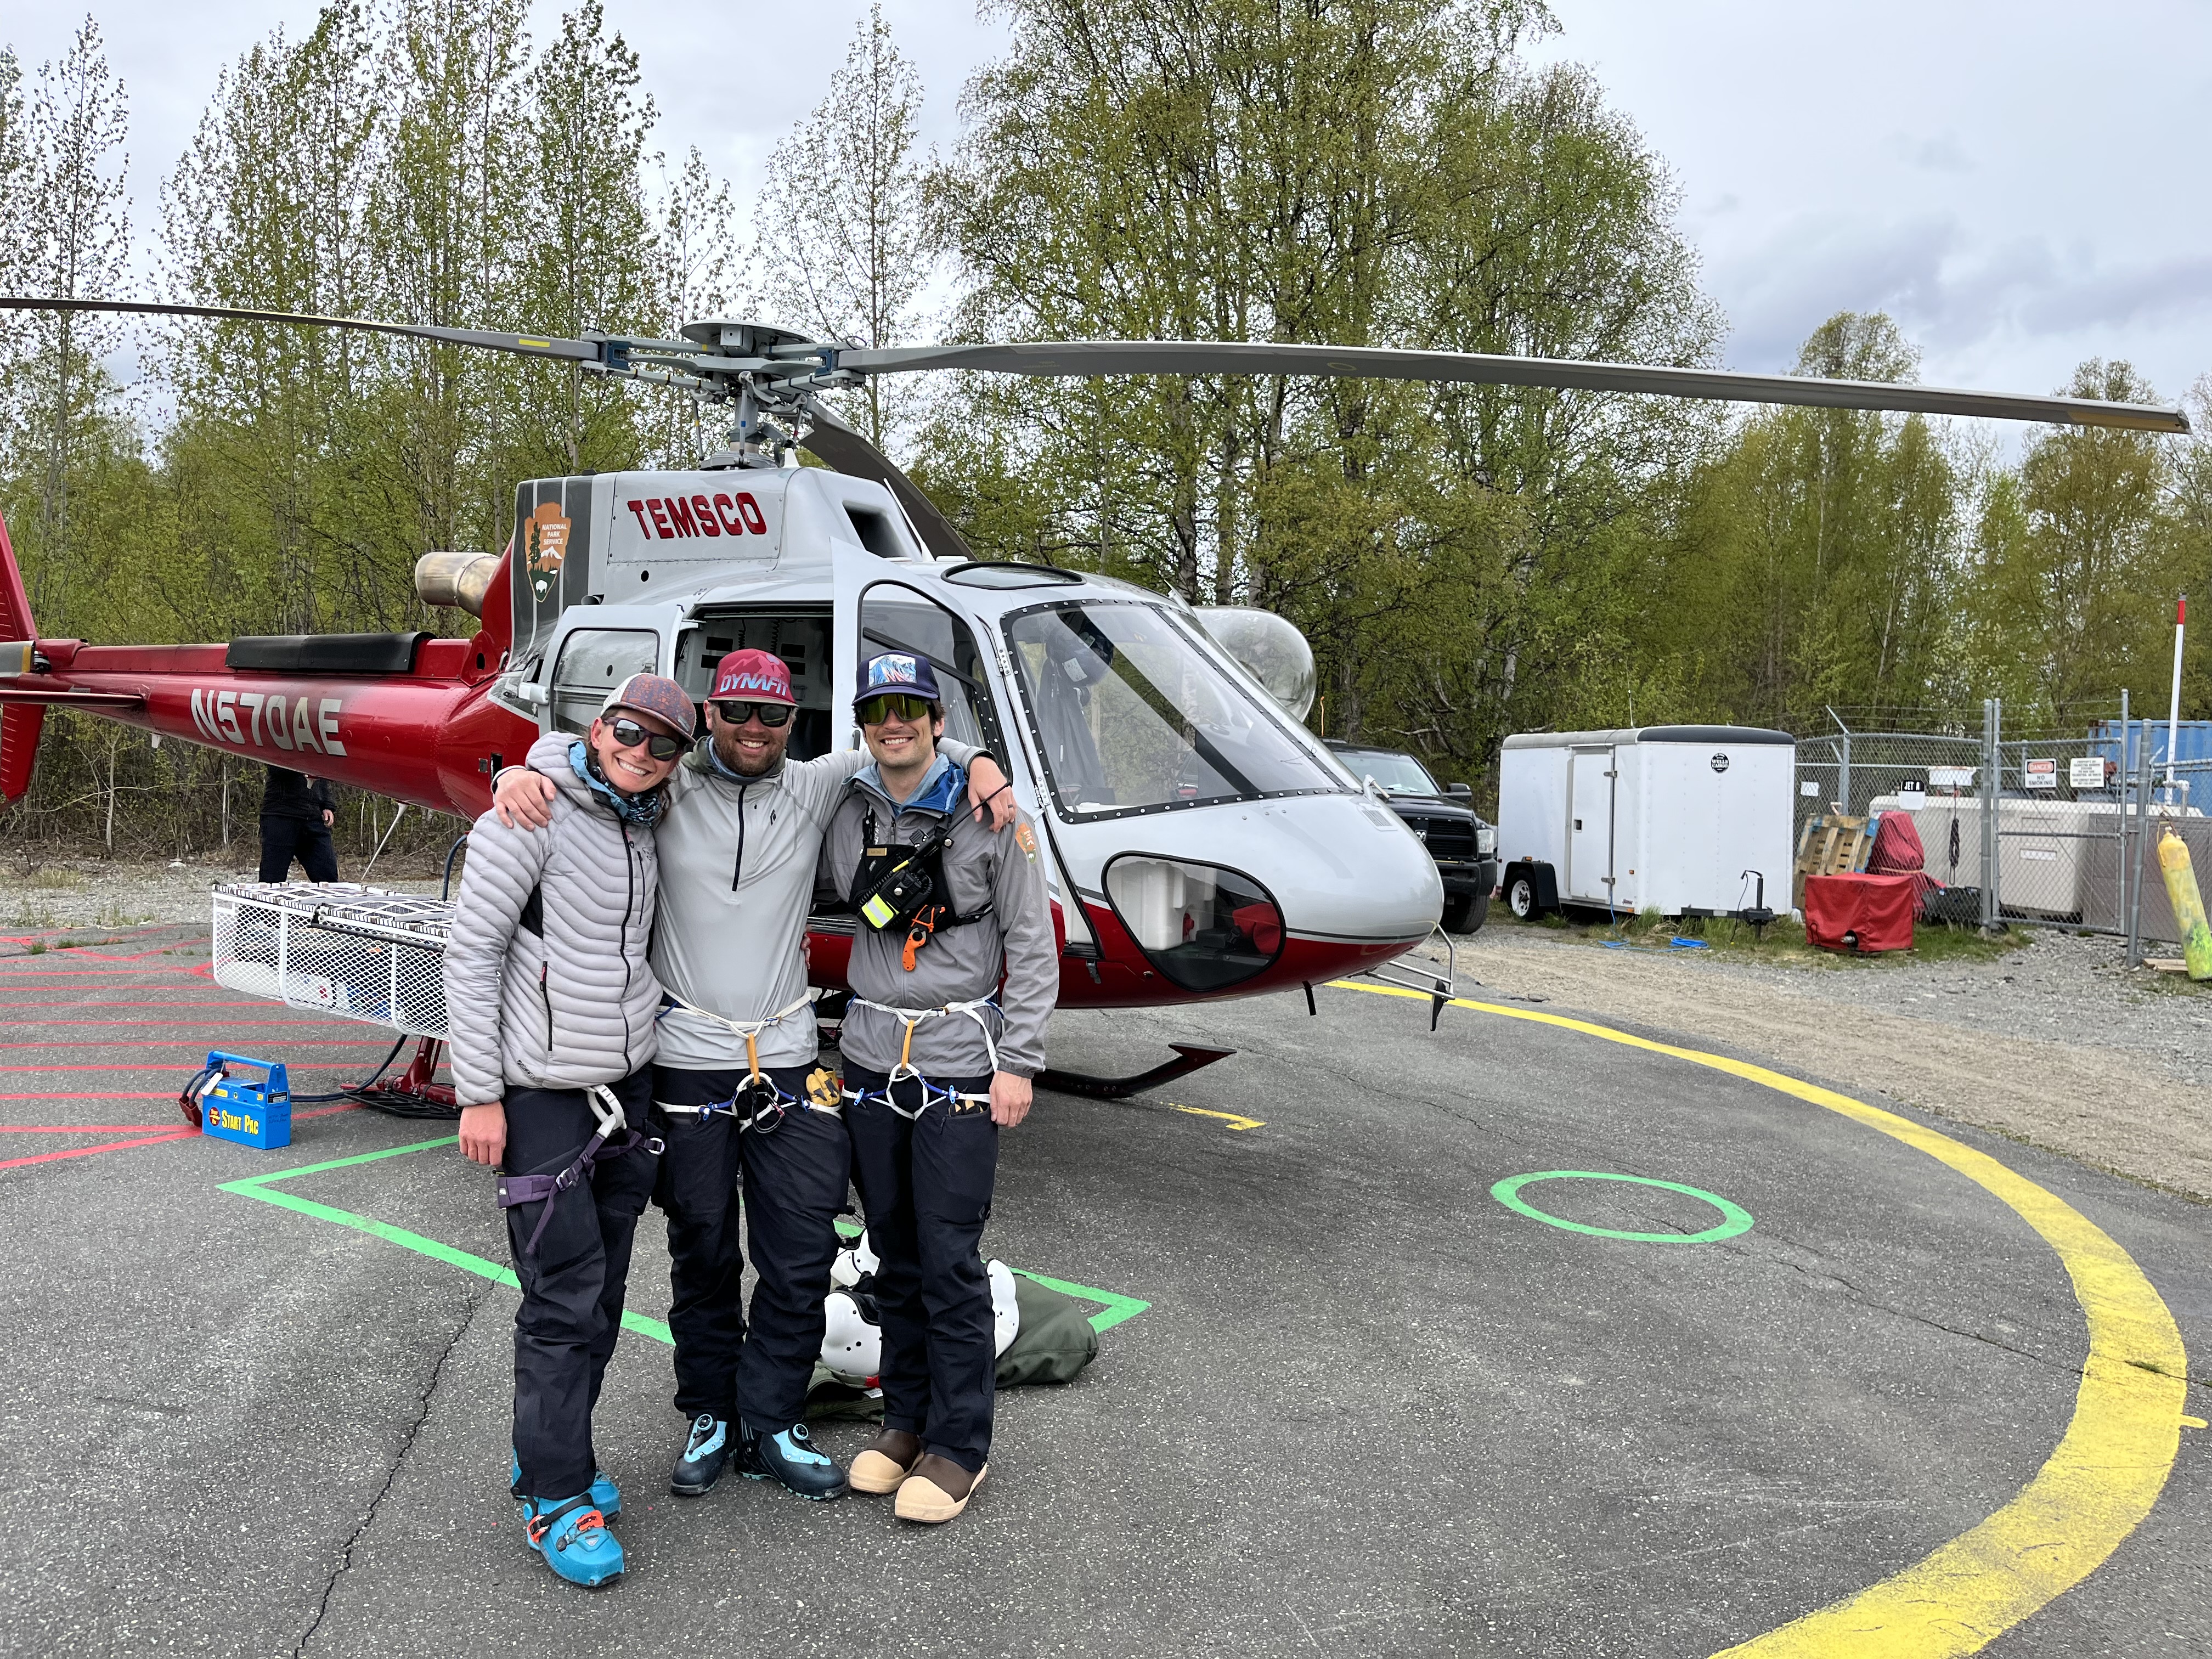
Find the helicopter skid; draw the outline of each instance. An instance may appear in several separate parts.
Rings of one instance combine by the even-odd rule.
[[[1121,1100],[1176,1079],[1234,1054],[1237,1051],[1178,1042],[1169,1044],[1179,1057],[1133,1076],[1106,1079],[1048,1067],[1036,1077],[1036,1085],[1055,1091],[1099,1099]]]

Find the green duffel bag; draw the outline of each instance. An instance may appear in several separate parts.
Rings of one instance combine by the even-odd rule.
[[[1097,1355],[1098,1334],[1091,1323],[1085,1302],[1018,1273],[1013,1274],[1018,1322],[1014,1340],[998,1358],[995,1379],[998,1388],[1071,1382]],[[881,1417],[881,1398],[851,1384],[817,1361],[810,1386],[806,1413],[809,1419]]]

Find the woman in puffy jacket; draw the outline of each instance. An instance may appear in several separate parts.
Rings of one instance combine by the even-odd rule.
[[[682,688],[663,677],[636,674],[614,690],[583,739],[552,732],[533,744],[530,763],[559,783],[550,824],[541,830],[507,829],[489,811],[475,823],[445,961],[452,1075],[461,1109],[460,1150],[474,1162],[495,1168],[523,1304],[517,1318],[511,1490],[522,1506],[527,1541],[564,1580],[595,1588],[623,1572],[623,1548],[605,1523],[619,1512],[619,1492],[597,1465],[590,1419],[619,1331],[635,1227],[653,1188],[657,1145],[638,1133],[649,1109],[659,988],[647,962],[658,884],[653,836],[666,778],[692,737],[696,711]]]

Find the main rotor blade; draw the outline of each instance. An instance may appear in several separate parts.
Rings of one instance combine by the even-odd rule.
[[[2073,398],[1999,394],[1891,383],[1481,354],[1299,344],[1139,341],[1079,341],[841,349],[835,355],[836,368],[867,374],[957,368],[1042,377],[1179,374],[1276,374],[1452,382],[1626,392],[1716,400],[1962,416],[2175,433],[2191,430],[2180,410]]]
[[[966,561],[975,556],[957,530],[921,489],[861,433],[826,414],[817,399],[807,399],[810,429],[798,442],[836,471],[885,484],[904,508],[927,550],[935,557]]]
[[[228,320],[285,323],[382,333],[489,349],[531,356],[598,362],[605,355],[600,343],[570,339],[232,307],[83,299],[0,295],[0,310],[109,313],[196,317]]]

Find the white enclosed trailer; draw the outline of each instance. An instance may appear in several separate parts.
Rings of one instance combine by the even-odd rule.
[[[1795,740],[1778,730],[1715,726],[1674,726],[1574,732],[1516,734],[1504,740],[1498,829],[1504,893],[1516,915],[1526,916],[1569,903],[1681,915],[1745,914],[1764,904],[1788,910],[1794,859]]]

